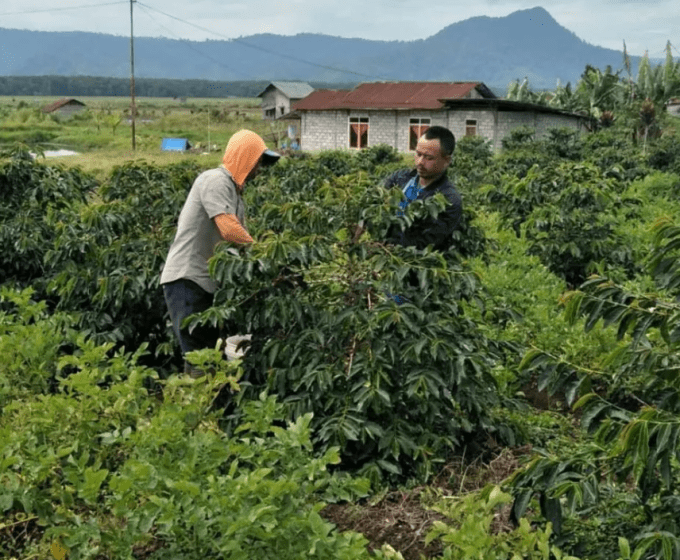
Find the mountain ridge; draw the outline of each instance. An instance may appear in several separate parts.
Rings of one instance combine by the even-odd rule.
[[[332,83],[336,82],[389,80],[434,81],[481,81],[494,88],[505,88],[512,80],[528,78],[533,88],[554,88],[557,82],[576,82],[587,64],[604,69],[608,65],[617,71],[623,67],[622,52],[591,45],[557,23],[546,9],[536,7],[517,11],[503,17],[478,16],[450,24],[425,39],[390,41],[342,37],[313,33],[302,33],[295,35],[257,34],[230,40],[191,41],[165,38],[135,37],[135,76],[151,78],[237,80],[300,80]],[[129,77],[129,38],[101,33],[28,31],[0,28],[0,76],[75,75],[114,77]],[[631,57],[634,68],[640,57]]]

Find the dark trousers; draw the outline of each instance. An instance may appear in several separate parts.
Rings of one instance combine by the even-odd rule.
[[[213,302],[213,294],[207,292],[194,282],[186,279],[180,279],[163,285],[164,295],[172,323],[174,332],[180,343],[182,355],[190,351],[205,348],[214,348],[219,337],[219,332],[217,328],[208,325],[198,326],[191,330],[181,327],[184,320],[190,315],[204,311],[211,307]]]

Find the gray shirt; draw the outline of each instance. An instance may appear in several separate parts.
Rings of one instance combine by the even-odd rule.
[[[234,214],[245,227],[245,205],[229,172],[221,167],[201,173],[194,182],[179,216],[177,231],[161,275],[161,285],[180,279],[187,279],[196,283],[209,293],[214,293],[218,287],[208,272],[208,260],[214,255],[215,247],[222,239],[213,218],[220,214]]]

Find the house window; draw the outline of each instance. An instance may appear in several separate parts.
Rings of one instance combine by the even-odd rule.
[[[418,140],[430,126],[430,118],[411,118],[409,121],[409,150],[414,151],[416,148]]]
[[[476,136],[477,134],[477,120],[466,120],[465,136]]]
[[[369,117],[349,117],[349,147],[359,149],[364,148],[368,145]]]
[[[272,109],[267,109],[265,110],[265,114],[266,118],[275,118],[275,108],[270,108]]]

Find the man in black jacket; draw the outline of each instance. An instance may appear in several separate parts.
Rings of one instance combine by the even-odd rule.
[[[452,234],[460,225],[463,211],[461,197],[447,177],[446,172],[452,160],[452,156],[455,146],[455,139],[450,130],[440,126],[432,126],[418,140],[415,157],[415,168],[397,171],[385,180],[386,188],[399,187],[405,195],[399,205],[398,215],[402,215],[405,208],[413,200],[423,200],[440,193],[447,199],[449,204],[436,218],[425,218],[417,220],[403,231],[396,226],[389,231],[388,238],[390,243],[422,249],[429,245],[443,252],[453,244]]]

